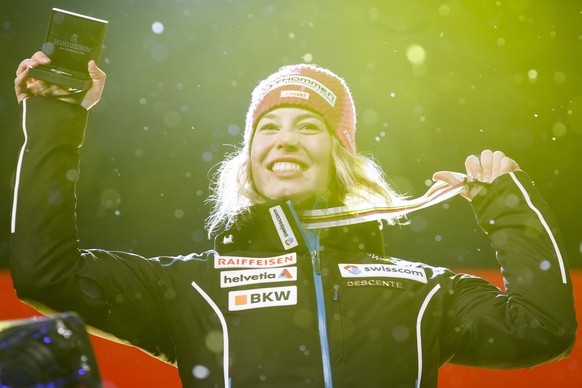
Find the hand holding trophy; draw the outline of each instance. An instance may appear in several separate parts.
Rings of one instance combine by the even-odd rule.
[[[30,58],[23,60],[17,69],[15,81],[15,91],[18,102],[33,96],[53,97],[65,101],[79,104],[89,109],[99,101],[104,88],[106,75],[97,65],[101,54],[103,42],[108,22],[54,8],[52,13],[46,40],[43,46],[43,51],[38,51]]]
[[[108,24],[107,21],[59,9],[53,7],[46,39],[41,50],[51,59],[49,64],[32,67],[29,71],[29,76],[33,78],[38,79],[70,89],[83,91],[89,88],[91,81],[87,65],[92,59],[98,65]]]

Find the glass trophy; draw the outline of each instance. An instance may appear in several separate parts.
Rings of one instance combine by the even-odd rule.
[[[88,73],[87,64],[92,58],[98,65],[108,24],[106,21],[60,9],[53,7],[46,38],[41,50],[51,59],[51,64],[30,68],[29,72],[30,77],[34,78],[75,90],[80,91],[88,89],[91,84],[91,79]]]

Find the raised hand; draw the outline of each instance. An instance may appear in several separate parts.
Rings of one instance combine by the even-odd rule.
[[[88,71],[92,81],[91,85],[87,91],[79,91],[73,90],[43,81],[32,78],[28,75],[29,68],[41,65],[46,65],[50,64],[50,59],[45,53],[38,51],[33,56],[22,61],[17,68],[15,81],[14,81],[16,97],[19,103],[25,99],[34,96],[44,96],[57,98],[67,102],[79,104],[88,109],[95,105],[100,99],[105,85],[106,75],[102,70],[97,67],[96,63],[92,59],[88,64]]]
[[[475,155],[471,155],[466,159],[465,164],[466,172],[469,179],[465,188],[460,194],[468,200],[472,200],[475,196],[483,187],[482,183],[490,183],[500,176],[507,173],[520,170],[519,165],[512,159],[508,157],[501,151],[484,150],[479,157]],[[459,182],[458,176],[449,171],[439,171],[433,175],[433,180],[438,181],[442,181],[454,185]]]

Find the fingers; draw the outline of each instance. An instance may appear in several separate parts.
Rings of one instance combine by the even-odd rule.
[[[77,93],[65,87],[59,85],[55,85],[29,77],[29,69],[38,66],[51,64],[51,60],[44,52],[38,51],[29,58],[22,61],[17,68],[14,82],[16,97],[19,103],[25,99],[34,96],[52,96],[67,102],[80,104],[88,109],[95,105],[100,99],[105,85],[106,75],[97,65],[93,60],[89,61],[88,65],[88,71],[92,81],[91,85],[88,90],[81,93]]]
[[[491,181],[495,179],[497,177],[501,175],[501,167],[502,161],[506,158],[505,154],[501,151],[495,151],[493,154],[493,159],[491,171],[491,178],[490,176]]]
[[[455,185],[459,182],[462,181],[456,177],[453,172],[445,171],[440,171],[435,173],[434,172],[433,177],[432,176],[433,181],[442,181],[447,183],[451,185]]]
[[[50,64],[51,60],[50,59],[45,53],[41,51],[36,51],[31,58],[33,62],[32,68],[33,67],[40,65],[46,65]]]
[[[16,77],[14,82],[15,88],[15,92],[18,103],[19,103],[23,100],[28,97],[27,89],[27,85],[26,78],[27,80],[28,71],[23,71]]]
[[[482,169],[480,161],[478,157],[474,155],[469,155],[471,156],[468,156],[465,162],[465,167],[467,172],[467,176],[475,178],[480,181],[482,178]]]
[[[468,178],[465,189],[459,194],[471,201],[484,187],[483,183],[491,183],[500,176],[507,173],[520,170],[518,164],[512,159],[508,157],[501,151],[483,150],[479,156],[473,155],[468,156],[465,161],[465,166]],[[433,181],[442,181],[454,186],[462,180],[456,173],[445,171],[439,171],[433,175]]]
[[[506,173],[519,170],[519,166],[513,159],[509,158],[501,151],[483,150],[479,158],[475,155],[470,155],[466,160],[465,165],[468,176],[480,181],[490,183],[500,176]]]
[[[483,181],[490,182],[492,173],[494,156],[493,158],[493,152],[489,150],[484,150],[481,154],[480,160],[481,168],[481,178]]]
[[[88,64],[88,72],[90,77],[91,77],[93,85],[96,89],[100,89],[100,91],[102,91],[104,87],[106,79],[106,73],[99,68],[96,64],[94,60],[91,60]]]
[[[456,186],[460,182],[464,180],[464,177],[460,174],[454,172],[448,171],[440,171],[435,173],[432,177],[433,181],[441,181],[446,183],[452,186]],[[464,188],[459,194],[470,201],[474,195],[468,185],[466,184]]]
[[[29,68],[41,65],[46,65],[50,63],[50,58],[45,53],[38,51],[33,56],[22,61],[17,68],[16,73],[16,77],[14,81],[16,97],[19,104],[24,99],[29,97],[35,93],[31,90],[35,85],[35,81],[28,76],[28,72]]]
[[[31,59],[24,59],[19,65],[16,72],[16,77],[14,81],[15,91],[17,99],[19,103],[28,96],[27,84],[28,76],[28,69],[34,65],[34,61]]]
[[[40,65],[46,65],[50,64],[51,60],[47,55],[40,51],[38,51],[30,58],[25,59],[21,62],[17,68],[16,73],[17,77],[21,76],[23,73],[27,72],[30,67],[36,67]]]
[[[514,171],[519,171],[521,170],[519,166],[513,159],[506,157],[504,157],[501,162],[500,165],[501,165],[500,170],[500,174],[506,173]]]
[[[487,182],[491,182],[500,175],[501,161],[505,158],[505,154],[501,151],[497,151],[493,152],[490,150],[484,150],[481,154],[480,163],[481,161],[482,175],[482,180]]]
[[[21,76],[22,73],[27,72],[29,67],[33,67],[35,62],[30,58],[27,58],[21,62],[17,68],[16,72],[16,76],[18,77]]]

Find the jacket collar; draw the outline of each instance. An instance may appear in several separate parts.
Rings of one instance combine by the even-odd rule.
[[[215,249],[222,254],[229,254],[236,255],[236,252],[293,252],[307,251],[307,247],[304,236],[306,232],[299,222],[296,212],[291,202],[287,200],[277,200],[251,206],[245,214],[227,230],[216,237],[215,242]],[[378,222],[373,221],[360,224],[322,229],[316,232],[320,237],[320,245],[334,249],[346,251],[362,251],[384,255],[384,240]]]

